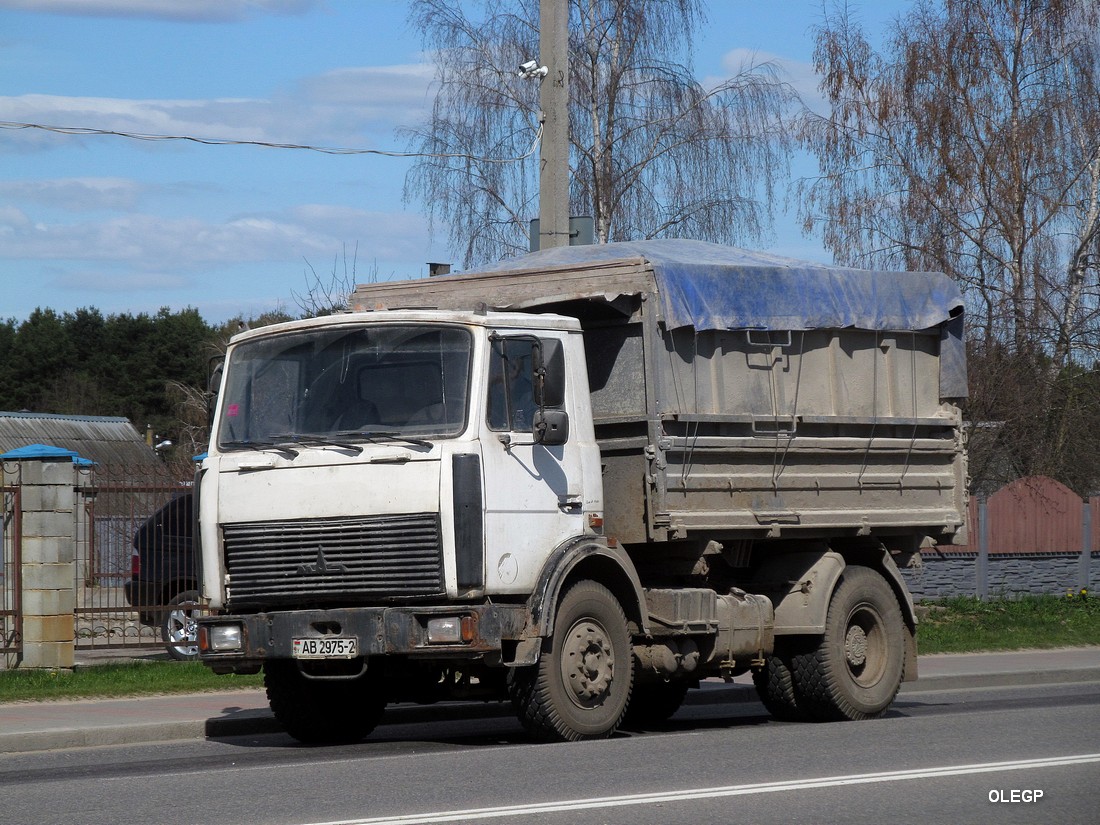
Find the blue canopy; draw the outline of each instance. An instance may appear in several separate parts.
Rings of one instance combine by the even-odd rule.
[[[799,330],[852,327],[873,330],[921,330],[936,327],[962,312],[963,302],[957,286],[942,273],[867,271],[798,260],[694,240],[666,239],[554,248],[512,258],[484,268],[478,271],[500,271],[573,265],[643,257],[654,270],[665,324],[670,329],[689,326],[699,329],[768,329]]]
[[[694,240],[665,239],[553,248],[501,261],[478,271],[491,272],[559,267],[641,258],[648,262],[654,273],[664,326],[668,329],[692,327],[698,330],[750,329],[797,330],[851,328],[888,331],[941,329],[941,392],[944,397],[962,397],[967,394],[963,321],[963,300],[957,285],[943,273],[870,271],[799,260]]]
[[[0,459],[13,461],[26,459],[47,460],[71,460],[73,464],[81,466],[88,466],[96,463],[91,460],[83,457],[74,451],[50,445],[32,444],[22,447],[13,449],[0,455]]]

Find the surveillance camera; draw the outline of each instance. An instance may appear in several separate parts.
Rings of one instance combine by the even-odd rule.
[[[532,60],[520,64],[518,74],[520,77],[529,79],[545,77],[548,73],[548,67],[539,65],[537,61]]]

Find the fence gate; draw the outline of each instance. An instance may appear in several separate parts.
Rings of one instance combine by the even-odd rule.
[[[18,483],[0,485],[0,561],[0,650],[0,659],[7,668],[15,666],[22,654],[21,575],[22,570],[21,555],[21,527],[20,488]]]
[[[77,500],[74,509],[76,546],[75,617],[77,650],[158,647],[163,644],[159,620],[163,614],[150,610],[157,605],[129,603],[124,586],[133,574],[133,540],[138,529],[165,504],[187,488],[166,473],[142,468],[96,465],[81,470],[76,492]]]

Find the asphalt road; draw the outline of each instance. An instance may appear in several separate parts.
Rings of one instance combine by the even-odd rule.
[[[569,823],[953,823],[1100,823],[1100,682],[903,693],[886,718],[870,722],[820,725],[774,722],[755,701],[727,704],[691,703],[661,729],[623,734],[605,742],[531,745],[511,716],[476,711],[407,724],[384,724],[362,745],[334,748],[303,748],[281,733],[227,739],[89,748],[0,756],[0,821],[34,825],[145,823],[312,825],[316,823],[448,822]]]

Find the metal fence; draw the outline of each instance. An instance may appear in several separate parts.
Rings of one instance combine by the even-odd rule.
[[[21,574],[21,524],[20,491],[17,479],[11,479],[14,483],[0,486],[0,572],[0,658],[5,659],[5,667],[17,661],[22,652],[21,604],[22,597]]]
[[[136,571],[134,565],[134,537],[143,524],[173,498],[189,489],[189,482],[174,478],[168,467],[152,465],[138,467],[128,466],[94,465],[80,471],[76,502],[75,631],[76,645],[79,650],[145,647],[155,647],[163,644],[160,621],[165,614],[161,604],[145,603],[136,595],[134,604],[127,598],[126,585]]]

